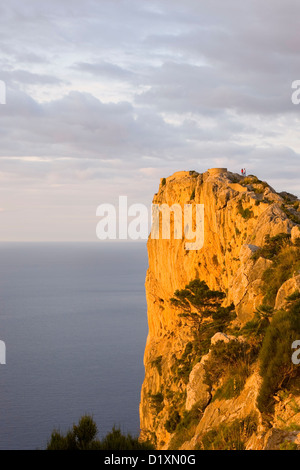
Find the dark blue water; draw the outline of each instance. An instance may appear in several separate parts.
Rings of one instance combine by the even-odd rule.
[[[85,413],[92,414],[98,426],[100,437],[109,432],[114,424],[121,427],[122,431],[137,435],[139,431],[139,419],[138,410],[141,387],[144,375],[143,356],[147,333],[147,325],[144,283],[147,266],[146,245],[141,243],[99,243],[86,244],[0,244],[0,339],[6,343],[6,365],[0,365],[0,449],[29,449],[44,448],[54,428],[65,431]]]

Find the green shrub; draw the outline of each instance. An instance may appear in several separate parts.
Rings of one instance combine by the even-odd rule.
[[[158,414],[162,411],[162,410],[164,407],[164,397],[162,393],[160,392],[159,392],[155,394],[149,394],[149,397],[151,405],[154,409],[157,415]]]
[[[180,448],[183,444],[185,442],[189,440],[194,436],[195,430],[201,419],[203,414],[198,402],[188,411],[184,410],[183,416],[176,428],[176,431],[171,440],[168,449],[171,450],[176,450]]]
[[[298,450],[298,445],[294,442],[290,442],[292,441],[285,440],[284,442],[280,444],[279,449],[280,450]]]
[[[235,373],[228,377],[225,381],[223,385],[217,389],[213,397],[212,401],[219,400],[223,399],[228,400],[235,397],[239,395],[243,389],[247,378],[250,374],[250,371],[246,363],[242,365],[239,365]]]
[[[125,450],[152,450],[153,446],[148,442],[140,443],[137,438],[132,437],[131,434],[123,435],[120,430],[113,427],[112,431],[105,436],[102,441],[96,439],[98,428],[92,417],[88,415],[84,415],[79,421],[78,425],[75,425],[64,435],[55,429],[52,433],[49,441],[47,444],[46,450]]]
[[[265,187],[261,185],[257,186],[253,186],[252,188],[253,192],[255,192],[257,194],[263,194],[265,191]]]
[[[259,356],[260,362],[260,373],[263,378],[257,401],[258,408],[263,412],[267,413],[272,411],[274,403],[273,395],[282,388],[287,388],[291,386],[294,380],[299,379],[300,373],[299,367],[293,364],[291,358],[291,346],[294,340],[299,339],[300,335],[300,299],[290,302],[287,312],[283,310],[276,312],[267,330]]]
[[[163,178],[161,182],[161,186],[165,186],[166,184],[166,178]]]
[[[74,424],[72,429],[67,432],[65,436],[58,431],[54,430],[51,435],[50,440],[47,445],[47,450],[91,450],[99,447],[100,443],[95,439],[98,432],[97,426],[92,417],[85,415],[79,421],[78,425]]]
[[[242,180],[241,184],[244,186],[248,185],[257,184],[261,183],[261,179],[260,181],[256,176],[252,175],[249,175]]]
[[[170,415],[168,420],[166,421],[164,426],[167,431],[167,432],[171,433],[175,432],[176,429],[181,419],[181,417],[177,410],[173,410]]]
[[[266,236],[264,246],[259,249],[252,255],[252,259],[256,260],[260,257],[272,260],[273,264],[264,271],[262,278],[263,283],[262,287],[262,291],[264,295],[264,304],[274,306],[277,293],[282,284],[287,280],[292,277],[294,273],[300,269],[300,246],[296,243],[292,244],[290,235],[285,233],[281,233],[273,237]]]
[[[179,382],[180,378],[186,385],[188,382],[190,373],[195,363],[201,360],[197,353],[197,346],[192,342],[188,342],[185,347],[183,354],[179,358],[174,355],[174,362],[171,367],[171,371],[175,382]]]
[[[149,442],[139,442],[138,438],[134,437],[130,434],[125,435],[118,429],[114,427],[111,432],[106,435],[101,442],[100,446],[100,450],[115,450],[119,451],[130,450],[130,451],[135,450],[152,450],[154,449],[153,445]]]
[[[260,257],[266,258],[271,260],[278,256],[282,249],[283,248],[291,245],[291,235],[286,233],[281,233],[273,237],[266,235],[265,238],[264,246],[255,251],[252,256],[252,260],[256,260]]]
[[[247,338],[252,338],[257,340],[257,344],[261,344],[262,341],[265,335],[266,330],[270,323],[270,319],[273,314],[273,308],[269,306],[262,304],[264,305],[259,306],[256,311],[253,318],[248,322],[244,326],[240,331],[240,333]]]
[[[223,423],[204,434],[197,446],[195,450],[245,450],[245,446],[246,442],[257,429],[257,415],[253,413],[241,420],[236,420],[229,424]]]
[[[233,340],[227,343],[223,341],[219,341],[212,347],[209,359],[205,363],[205,383],[211,387],[218,384],[222,378],[223,383],[217,390],[213,398],[213,400],[222,398],[229,399],[240,394],[243,388],[247,378],[250,374],[251,370],[251,366],[256,359],[258,354],[258,349],[254,346],[246,342],[240,342],[236,340]]]
[[[242,203],[241,199],[238,203],[238,212],[245,220],[249,220],[250,218],[254,217],[254,212],[249,208],[244,209]]]
[[[264,299],[264,303],[273,306],[275,303],[277,293],[282,284],[293,276],[294,272],[300,268],[300,251],[299,247],[289,246],[281,249],[280,253],[273,260],[273,265],[268,268],[263,274],[262,279],[263,282],[262,291],[265,296]]]
[[[297,224],[300,224],[300,217],[296,214],[292,213],[294,212],[289,209],[289,208],[284,205],[282,205],[281,208],[282,211],[286,214],[288,218]]]

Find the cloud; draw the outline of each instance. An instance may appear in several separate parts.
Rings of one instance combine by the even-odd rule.
[[[25,70],[18,69],[16,70],[10,70],[12,71],[2,70],[1,73],[1,79],[5,81],[8,86],[14,86],[14,84],[25,86],[30,85],[47,86],[56,85],[60,85],[65,82],[59,78],[55,76],[44,74],[33,73],[29,71]]]
[[[80,71],[89,73],[97,77],[103,77],[111,79],[123,81],[123,80],[131,82],[134,78],[135,74],[115,64],[110,63],[103,61],[98,62],[100,63],[92,63],[82,62],[74,64],[73,68]]]
[[[141,158],[145,155],[157,156],[166,149],[175,146],[179,147],[183,144],[180,139],[173,134],[173,126],[168,124],[158,115],[146,109],[135,110],[131,104],[126,102],[114,103],[103,103],[92,95],[87,93],[72,92],[58,100],[47,103],[38,103],[23,92],[12,92],[8,97],[8,103],[0,117],[0,121],[3,131],[3,138],[0,155],[5,156],[32,155],[58,157],[111,159],[122,158],[125,164],[130,160],[136,160]]]
[[[277,189],[300,193],[299,178],[300,138],[299,133],[300,107],[291,103],[291,83],[299,77],[298,19],[300,12],[300,4],[295,0],[235,1],[212,0],[208,2],[171,0],[144,2],[137,0],[78,0],[29,1],[13,0],[0,6],[1,22],[0,40],[1,44],[0,77],[7,85],[7,104],[0,106],[1,147],[0,152],[0,204],[12,211],[23,206],[32,219],[42,212],[42,207],[50,207],[55,220],[55,209],[62,215],[64,238],[77,226],[82,239],[89,238],[86,230],[83,234],[79,220],[71,223],[67,215],[70,207],[81,207],[80,217],[84,218],[87,211],[92,214],[100,196],[108,202],[122,193],[147,203],[157,189],[159,178],[178,170],[194,169],[201,172],[212,166],[225,166],[236,172],[242,167],[268,181]],[[17,224],[11,217],[7,221],[7,237]],[[59,239],[58,226],[54,224],[52,237]],[[39,238],[48,238],[40,231]]]

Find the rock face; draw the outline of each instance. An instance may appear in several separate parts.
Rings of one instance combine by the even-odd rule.
[[[204,381],[205,377],[205,370],[203,361],[201,361],[195,365],[191,372],[189,376],[189,381],[187,387],[186,410],[191,410],[194,405],[198,403],[200,408],[204,409],[210,401],[211,397],[210,391],[208,385],[206,385]]]
[[[221,402],[211,400],[209,388],[204,382],[204,370],[205,356],[195,364],[185,381],[175,379],[175,370],[193,337],[191,329],[180,322],[178,309],[170,301],[176,290],[184,289],[191,280],[198,279],[205,282],[211,290],[217,290],[226,293],[225,307],[233,303],[237,314],[236,325],[240,327],[253,318],[255,310],[262,304],[263,295],[260,289],[264,271],[272,265],[272,261],[261,257],[253,257],[254,253],[263,246],[267,235],[273,237],[281,233],[293,234],[295,238],[299,230],[297,225],[283,209],[284,199],[267,184],[256,179],[245,178],[221,168],[209,170],[201,175],[195,172],[179,172],[161,181],[158,192],[152,202],[157,205],[180,205],[182,209],[188,204],[193,206],[193,227],[195,223],[196,204],[204,204],[204,246],[199,250],[186,250],[187,239],[184,234],[178,240],[172,237],[174,223],[171,218],[171,238],[167,239],[154,239],[150,236],[148,242],[148,252],[149,266],[145,282],[149,331],[144,355],[145,377],[141,394],[140,411],[141,439],[151,439],[159,449],[168,448],[172,434],[172,407],[176,400],[181,400],[186,410],[190,410],[198,404],[204,413],[195,432],[194,438],[225,419],[233,420],[257,410],[255,403],[259,382],[257,370],[253,370],[241,395],[234,399]],[[292,289],[288,284],[278,294],[278,306]],[[265,440],[259,439],[250,445],[263,448]],[[193,438],[190,438],[182,448],[193,448]],[[155,399],[164,396],[158,413]],[[233,340],[223,335],[222,341]]]
[[[292,294],[297,291],[300,291],[300,274],[298,274],[293,277],[287,280],[280,288],[277,294],[276,298],[275,309],[277,310],[281,309],[285,307],[287,303],[286,298]]]

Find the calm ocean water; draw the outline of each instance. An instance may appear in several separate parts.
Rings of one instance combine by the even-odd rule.
[[[124,431],[137,435],[139,431],[139,419],[138,410],[141,387],[144,375],[143,356],[147,333],[147,322],[144,283],[147,266],[146,244],[142,243],[82,243],[0,244],[0,339],[5,341],[7,350],[6,365],[0,365],[0,449],[31,449],[44,448],[53,428],[65,431],[85,413],[92,414],[98,425],[100,437],[104,435],[116,424]]]

